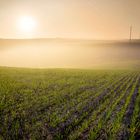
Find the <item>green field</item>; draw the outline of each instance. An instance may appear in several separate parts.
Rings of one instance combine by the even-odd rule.
[[[91,70],[45,69],[31,69],[9,68],[0,67],[0,139],[3,140],[42,140],[61,139],[65,140],[68,139],[72,140],[76,139],[80,140],[87,139],[108,139],[112,140],[119,139],[129,139],[131,140],[140,138],[140,70]]]

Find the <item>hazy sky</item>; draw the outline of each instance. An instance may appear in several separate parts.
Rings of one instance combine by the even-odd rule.
[[[40,37],[54,37],[77,38],[83,38],[106,39],[123,39],[129,37],[129,27],[132,23],[134,29],[133,33],[133,37],[140,37],[140,0],[0,0],[0,38],[17,38]],[[28,33],[23,32],[18,29],[18,20],[24,16],[30,16],[36,22],[37,26],[32,32]]]

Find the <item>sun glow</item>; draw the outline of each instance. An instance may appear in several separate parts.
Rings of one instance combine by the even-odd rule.
[[[21,17],[18,22],[18,27],[20,31],[25,32],[30,32],[34,31],[37,25],[36,21],[31,17],[27,16],[23,16],[25,17]]]

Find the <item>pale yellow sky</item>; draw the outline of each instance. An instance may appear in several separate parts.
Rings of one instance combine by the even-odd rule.
[[[53,37],[72,38],[82,38],[103,39],[125,39],[129,37],[129,27],[132,23],[133,27],[133,37],[137,38],[140,37],[140,0],[0,0],[0,38],[34,38],[32,37],[39,38],[49,38]],[[30,32],[24,32],[18,29],[18,20],[25,16],[31,17],[36,23],[36,27]]]

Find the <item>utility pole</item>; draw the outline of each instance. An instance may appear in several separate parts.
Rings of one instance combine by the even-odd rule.
[[[129,40],[131,44],[132,38],[132,24],[130,27],[130,37]]]

